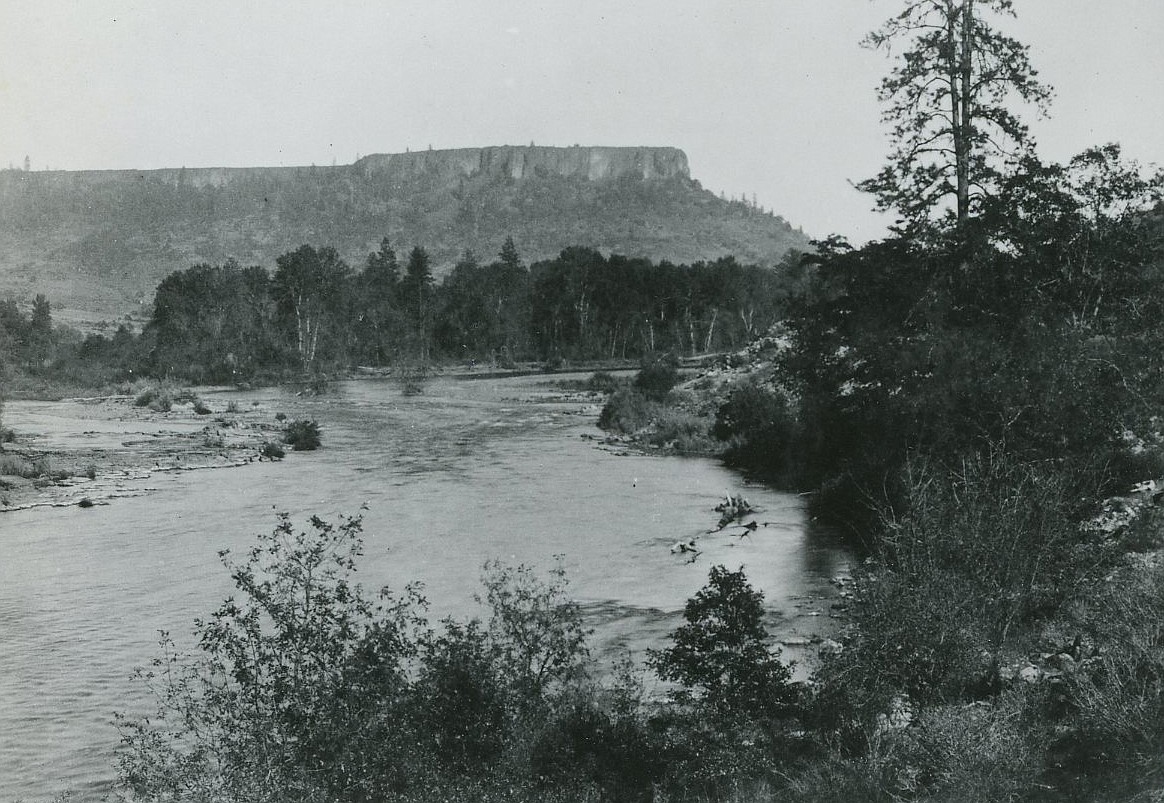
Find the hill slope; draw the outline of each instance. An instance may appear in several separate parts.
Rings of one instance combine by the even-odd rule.
[[[742,261],[773,265],[789,248],[806,246],[807,238],[780,218],[715,196],[690,177],[685,153],[674,148],[500,147],[367,156],[348,166],[262,168],[187,168],[143,171],[0,171],[0,294],[26,299],[41,291],[71,317],[88,320],[125,314],[149,303],[155,286],[167,273],[200,262],[220,263],[229,257],[273,268],[275,257],[302,244],[333,245],[356,269],[387,234],[398,251],[423,244],[439,268],[450,265],[466,247],[488,261],[511,234],[526,261],[553,256],[568,245],[583,245],[627,255],[687,262],[733,254]]]

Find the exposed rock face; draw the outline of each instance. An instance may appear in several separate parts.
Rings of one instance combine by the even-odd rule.
[[[354,166],[369,178],[384,175],[395,178],[424,174],[445,176],[451,179],[484,175],[502,176],[517,180],[535,176],[553,175],[597,180],[630,177],[644,179],[691,178],[686,155],[682,150],[666,147],[544,147],[532,146],[507,146],[370,155],[359,160]]]
[[[229,258],[273,269],[276,257],[303,244],[334,247],[356,271],[386,235],[401,254],[417,244],[428,251],[438,274],[469,248],[482,260],[490,261],[510,235],[527,263],[554,256],[574,244],[628,256],[687,263],[731,255],[743,262],[773,265],[791,248],[807,248],[808,238],[777,216],[712,194],[692,179],[684,151],[669,147],[543,147],[530,145],[369,155],[352,164],[331,166],[82,171],[0,171],[0,295],[27,301],[36,293],[46,293],[55,311],[79,321],[115,318],[131,311],[146,313],[156,285],[168,273],[199,263],[220,263]]]

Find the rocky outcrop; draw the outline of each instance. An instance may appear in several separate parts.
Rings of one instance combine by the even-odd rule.
[[[483,175],[504,177],[516,180],[537,176],[544,177],[549,175],[597,180],[629,177],[646,180],[675,178],[690,179],[687,155],[680,149],[668,147],[547,147],[531,146],[505,146],[368,155],[352,166],[366,178],[412,178],[419,175],[438,176],[452,180]]]

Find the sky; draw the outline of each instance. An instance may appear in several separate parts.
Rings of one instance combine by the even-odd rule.
[[[376,2],[293,0],[0,0],[0,165],[23,166],[26,155],[33,170],[343,164],[365,154],[505,144],[675,146],[687,152],[693,177],[712,191],[752,198],[817,238],[838,232],[857,242],[881,236],[890,220],[871,211],[872,199],[851,185],[878,172],[889,147],[874,90],[893,62],[888,54],[860,47],[861,37],[902,8],[901,0],[468,0],[383,0]],[[1092,145],[1116,141],[1141,164],[1164,164],[1164,0],[1014,0],[1018,18],[1001,20],[998,27],[1029,45],[1033,64],[1057,93],[1047,118],[1024,112],[1045,159],[1061,161]]]

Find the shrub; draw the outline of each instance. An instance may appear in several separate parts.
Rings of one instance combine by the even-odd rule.
[[[461,772],[479,771],[498,756],[510,737],[511,718],[508,713],[505,682],[500,675],[496,651],[487,634],[474,620],[465,625],[446,619],[444,633],[427,641],[422,649],[419,675],[415,691],[420,703],[419,729],[430,741],[430,749],[445,766]]]
[[[670,392],[679,381],[677,361],[674,357],[661,359],[643,367],[634,379],[633,386],[649,400],[660,402],[664,400]]]
[[[151,384],[137,394],[134,401],[135,405],[141,407],[146,407],[155,412],[167,412],[171,410],[173,403],[173,399],[169,391]]]
[[[482,581],[485,588],[485,601],[492,612],[487,631],[497,650],[504,673],[518,692],[517,700],[524,707],[539,705],[548,690],[580,675],[589,652],[586,644],[587,630],[583,627],[580,606],[565,595],[568,582],[560,562],[551,570],[548,582],[539,581],[528,566],[508,567],[494,560],[486,564]]]
[[[593,391],[610,394],[623,387],[626,383],[609,373],[604,371],[598,371],[591,375],[586,383],[586,389]]]
[[[581,693],[568,700],[565,705],[550,716],[535,735],[530,751],[530,769],[537,776],[551,779],[578,791],[577,798],[587,799],[580,791],[590,784],[597,788],[600,801],[648,802],[654,799],[654,788],[662,780],[665,767],[660,740],[643,721],[627,712],[607,709],[593,693]]]
[[[614,392],[604,405],[600,413],[597,423],[598,427],[604,430],[632,434],[638,432],[651,424],[657,412],[657,406],[640,393],[632,388],[623,388]]]
[[[703,417],[683,410],[667,408],[659,411],[653,423],[653,430],[647,438],[649,442],[657,446],[669,446],[679,453],[690,454],[703,454],[714,450],[715,445],[708,433],[709,421]]]
[[[1153,565],[1132,565],[1112,574],[1090,594],[1081,597],[1072,608],[1067,622],[1089,647],[1080,666],[1069,665],[1061,688],[1067,703],[1055,751],[1064,757],[1064,763],[1080,768],[1106,764],[1128,764],[1143,756],[1160,755],[1164,740],[1164,613],[1159,602],[1164,598],[1164,567],[1157,562]]]
[[[199,398],[195,398],[193,401],[193,412],[197,415],[201,416],[208,415],[213,411]]]
[[[261,457],[272,460],[277,460],[285,458],[285,451],[278,443],[268,440],[263,443],[260,449],[260,453]]]
[[[316,421],[300,419],[287,424],[284,431],[283,441],[288,444],[296,451],[316,450],[321,445],[321,429]]]
[[[736,388],[718,409],[711,434],[729,444],[724,456],[727,463],[765,474],[787,484],[803,474],[797,441],[797,424],[787,401],[780,393],[749,383]]]
[[[682,688],[674,695],[680,702],[696,702],[712,712],[754,718],[787,714],[795,697],[790,681],[791,673],[767,644],[768,636],[763,621],[763,594],[751,587],[742,570],[731,572],[721,565],[710,569],[708,584],[686,603],[684,614],[685,623],[672,634],[673,647],[650,653],[649,662],[662,679],[678,683]]]
[[[0,453],[0,476],[16,476],[28,479],[38,475],[34,471],[31,463],[18,455]]]
[[[156,696],[157,714],[147,719],[117,718],[123,745],[119,763],[120,777],[136,798],[269,801],[362,800],[388,799],[406,776],[400,766],[414,751],[404,729],[396,728],[407,684],[404,665],[415,653],[418,600],[417,596],[368,598],[352,578],[362,546],[360,518],[345,518],[336,526],[313,516],[306,530],[296,531],[285,514],[271,534],[262,535],[240,564],[221,553],[238,591],[209,617],[196,623],[198,654],[184,655],[163,635],[163,653],[141,677]]]
[[[226,413],[238,413],[240,410],[239,405],[237,401],[232,400],[227,403],[226,409]],[[254,404],[258,404],[256,401]]]
[[[1105,559],[1104,548],[1078,527],[1067,513],[1079,495],[1067,477],[1047,466],[1027,464],[996,451],[966,459],[957,471],[945,472],[931,460],[911,462],[906,479],[907,509],[899,515],[888,515],[877,558],[856,571],[852,617],[856,627],[843,653],[827,661],[820,674],[819,710],[833,727],[860,741],[859,730],[884,711],[894,697],[903,693],[917,706],[979,699],[1000,689],[1000,667],[1005,657],[1027,650],[1045,620],[1078,590]]]

